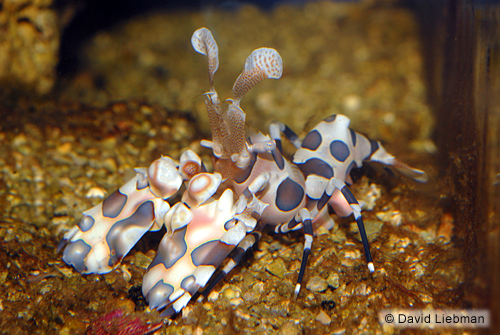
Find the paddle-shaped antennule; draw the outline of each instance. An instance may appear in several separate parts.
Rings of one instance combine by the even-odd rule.
[[[248,167],[250,156],[247,151],[246,146],[244,124],[245,126],[245,114],[239,105],[242,98],[251,88],[261,81],[268,78],[279,79],[282,74],[282,58],[276,50],[269,48],[260,48],[253,51],[246,60],[243,71],[236,80],[233,89],[234,99],[226,100],[231,103],[228,108],[225,120],[228,121],[230,138],[228,142],[228,147],[231,154],[231,159],[240,170]]]
[[[261,81],[268,78],[273,79],[278,79],[281,77],[283,68],[281,56],[279,54],[275,49],[269,48],[260,48],[253,51],[246,61],[242,72],[235,82],[233,89],[234,97],[233,104],[238,105],[243,96],[254,86]]]
[[[233,87],[234,99],[228,99],[229,105],[227,110],[224,114],[214,86],[214,75],[218,68],[218,47],[210,31],[206,28],[200,28],[194,32],[191,40],[193,47],[197,52],[207,56],[210,86],[210,91],[204,95],[212,133],[212,141],[202,141],[201,144],[212,149],[215,156],[219,158],[217,171],[221,172],[225,178],[229,178],[236,169],[246,169],[250,163],[250,155],[247,149],[245,138],[245,114],[239,105],[242,98],[251,88],[264,79],[269,78],[280,78],[282,74],[282,59],[276,50],[268,48],[255,49],[247,59],[243,71],[237,79]]]
[[[214,75],[217,70],[219,65],[218,54],[218,47],[216,42],[212,35],[211,31],[204,27],[195,31],[192,36],[191,41],[193,48],[199,53],[207,56],[208,64],[210,91],[215,94],[214,85]]]
[[[228,156],[226,152],[228,150],[224,147],[224,143],[229,137],[227,124],[223,121],[222,110],[220,104],[220,100],[214,86],[214,75],[218,68],[219,63],[218,56],[218,46],[209,29],[203,27],[195,31],[192,36],[191,41],[193,48],[199,53],[207,56],[209,77],[210,91],[205,94],[205,99],[212,135],[212,142],[204,141],[203,145],[212,148],[216,157]]]

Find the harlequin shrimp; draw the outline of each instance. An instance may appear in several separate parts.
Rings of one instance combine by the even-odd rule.
[[[281,76],[282,68],[282,59],[274,49],[256,49],[246,61],[244,70],[233,86],[234,99],[225,100],[230,103],[226,115],[221,110],[219,99],[214,87],[214,75],[217,69],[218,59],[218,51],[216,42],[208,29],[202,27],[193,34],[192,43],[195,50],[207,57],[209,74],[210,92],[206,93],[206,103],[213,135],[213,141],[203,141],[202,145],[213,149],[215,160],[215,170],[222,173],[231,180],[232,186],[238,195],[249,189],[268,205],[262,214],[257,229],[243,240],[227,265],[208,286],[204,295],[238,263],[246,250],[255,243],[260,236],[260,230],[266,225],[274,226],[277,233],[284,233],[294,230],[303,230],[305,237],[303,256],[295,290],[295,297],[299,294],[313,239],[313,227],[322,225],[331,230],[334,224],[325,206],[328,202],[337,214],[343,216],[354,215],[358,225],[363,244],[369,271],[373,272],[374,268],[359,204],[345,183],[350,180],[349,173],[354,166],[361,167],[363,161],[376,161],[393,167],[405,175],[423,183],[428,179],[423,171],[411,168],[388,154],[379,142],[372,141],[349,128],[349,119],[343,115],[333,115],[327,118],[310,131],[302,143],[298,137],[290,128],[280,122],[273,122],[270,126],[270,136],[259,134],[250,135],[244,146],[243,131],[231,132],[231,126],[239,130],[243,126],[235,126],[239,122],[244,122],[245,116],[239,105],[242,95],[263,78],[275,78]],[[281,142],[281,132],[298,148],[291,163],[284,157]],[[238,117],[228,116],[235,111],[239,112]],[[228,134],[233,135],[233,141],[227,142]],[[240,143],[238,147],[227,145],[234,142]],[[226,129],[226,134],[221,134],[221,130]]]
[[[409,177],[424,183],[427,178],[424,172],[405,165],[386,152],[379,142],[372,141],[349,128],[349,119],[342,115],[331,116],[321,122],[301,141],[293,131],[282,123],[274,122],[270,125],[270,135],[256,134],[245,137],[245,113],[240,106],[241,99],[254,85],[267,78],[280,78],[282,73],[282,59],[276,50],[268,48],[255,49],[246,60],[243,71],[235,81],[232,99],[227,99],[224,110],[214,85],[214,77],[219,65],[217,45],[209,29],[201,28],[194,32],[191,41],[194,49],[207,57],[210,91],[204,94],[212,132],[212,141],[202,141],[202,145],[212,149],[214,156],[214,172],[208,172],[198,155],[189,150],[183,153],[178,162],[169,157],[163,157],[153,162],[149,168],[137,168],[135,177],[95,207],[83,213],[83,219],[65,234],[57,250],[64,249],[63,260],[81,273],[106,273],[116,268],[121,260],[147,231],[157,231],[164,225],[166,230],[157,252],[143,279],[143,293],[152,309],[162,310],[162,316],[169,316],[180,311],[199,290],[205,295],[230,271],[238,264],[246,250],[257,242],[265,226],[272,226],[277,233],[300,230],[305,234],[304,249],[294,296],[299,294],[313,239],[314,231],[320,224],[330,229],[334,224],[327,210],[327,203],[341,216],[354,215],[359,228],[369,270],[373,272],[374,268],[359,204],[346,185],[350,182],[349,173],[354,166],[360,167],[364,161],[376,161],[392,167]],[[290,162],[283,154],[281,134],[288,138],[297,149]],[[226,265],[214,276],[215,270],[227,259]],[[182,199],[172,204],[176,196]]]

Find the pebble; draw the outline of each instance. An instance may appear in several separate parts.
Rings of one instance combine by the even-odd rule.
[[[243,299],[241,298],[232,298],[234,299],[230,299],[229,302],[231,305],[236,306],[240,305],[240,304],[244,303]]]
[[[364,211],[370,211],[374,209],[376,204],[377,200],[381,197],[382,193],[381,187],[380,187],[373,183],[369,185],[369,178],[363,177],[360,183],[360,185],[356,194],[357,199],[361,206]]]
[[[413,273],[416,278],[421,277],[426,274],[425,268],[418,260],[414,260],[413,263],[411,263],[409,268],[412,273]]]
[[[282,335],[297,335],[301,334],[301,332],[298,326],[294,324],[295,323],[290,321],[286,323],[285,323],[279,331],[279,334]]]
[[[215,291],[211,291],[213,292],[210,292],[207,298],[208,301],[213,302],[217,300],[219,296],[219,292]]]
[[[344,231],[340,229],[339,230],[337,225],[336,227],[334,227],[330,234],[329,238],[332,242],[337,243],[342,245],[344,244],[346,240],[346,236]]]
[[[373,242],[375,240],[380,236],[382,227],[383,227],[383,222],[376,220],[365,220],[364,223],[367,236],[369,242]],[[360,236],[358,227],[356,222],[352,222],[350,227],[350,231],[356,234],[353,236],[359,241],[361,242],[361,238]]]
[[[315,276],[310,279],[306,285],[307,289],[316,292],[322,292],[326,290],[328,286],[328,281],[318,276]]]
[[[58,152],[59,153],[64,155],[70,153],[72,149],[72,145],[69,141],[58,146],[56,149]]]
[[[0,284],[4,284],[5,281],[7,277],[8,273],[8,271],[2,271],[4,272],[0,272]]]
[[[289,309],[290,304],[290,300],[282,300],[284,301],[280,301],[280,303],[271,307],[270,311],[272,315],[277,316],[286,317],[289,315],[290,307]]]
[[[363,283],[356,287],[353,293],[353,294],[361,296],[365,296],[370,294],[371,292],[371,288],[365,284]]]
[[[265,291],[265,287],[263,282],[262,281],[258,281],[252,286],[252,290],[257,293],[263,293]]]
[[[347,259],[359,259],[361,256],[361,252],[357,249],[353,250],[347,250],[342,253],[344,254],[340,256],[343,257]]]
[[[329,325],[331,322],[331,318],[327,315],[325,311],[321,310],[316,317],[316,320],[325,325]]]
[[[134,254],[134,257],[133,264],[138,267],[144,269],[146,269],[152,261],[152,258],[149,257],[141,252],[138,252]]]
[[[117,139],[114,137],[108,137],[102,141],[101,144],[102,148],[107,151],[111,151],[116,149]]]
[[[128,282],[131,280],[132,276],[126,265],[122,265],[121,264],[120,269],[122,272],[122,276],[125,281]]]
[[[331,273],[327,279],[327,282],[329,286],[333,287],[335,289],[339,287],[339,278],[340,280],[338,273]]]
[[[242,297],[245,301],[250,302],[258,300],[260,296],[260,294],[252,290],[245,292]]]
[[[103,199],[105,196],[106,192],[103,188],[97,187],[91,187],[87,192],[85,196],[87,198],[98,198]]]
[[[73,220],[73,218],[65,215],[63,216],[58,216],[54,217],[51,219],[51,223],[56,226],[58,225],[65,224],[66,224]]]
[[[338,328],[332,331],[332,334],[335,335],[341,335],[345,334],[346,330],[346,329],[342,327],[343,328]]]
[[[266,270],[272,274],[282,279],[283,279],[287,271],[287,269],[284,263],[284,261],[280,258],[276,258],[278,259],[275,259],[270,263],[266,265]]]
[[[402,222],[402,217],[400,212],[396,210],[389,210],[391,211],[381,212],[377,212],[376,215],[378,219],[384,221],[382,222],[387,222],[396,227],[399,226]]]
[[[394,326],[390,325],[386,323],[384,323],[382,327],[383,331],[383,334],[391,335],[394,334]]]
[[[251,315],[244,313],[243,314],[240,310],[236,310],[235,312],[236,316],[237,316],[243,319],[248,321],[251,317]]]
[[[13,147],[18,147],[22,145],[27,143],[27,138],[25,134],[19,134],[13,139],[11,143]]]
[[[237,298],[239,298],[241,294],[241,290],[239,288],[235,288],[237,287],[231,285],[224,289],[223,290],[223,295],[226,299],[231,300]]]
[[[409,225],[411,226],[407,226],[404,228],[419,235],[419,237],[423,239],[426,243],[433,243],[436,239],[436,231],[435,227],[429,227],[426,229],[422,229],[414,225]]]
[[[107,169],[109,171],[113,173],[115,173],[117,170],[117,166],[116,162],[113,158],[109,157],[103,161],[103,167]]]

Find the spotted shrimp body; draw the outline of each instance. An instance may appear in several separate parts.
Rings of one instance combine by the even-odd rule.
[[[280,122],[273,122],[270,126],[270,136],[259,134],[252,135],[244,142],[242,127],[236,120],[245,120],[245,115],[239,104],[244,92],[264,78],[280,78],[282,71],[281,57],[273,49],[257,49],[246,61],[244,70],[233,86],[234,99],[227,99],[231,103],[226,114],[221,110],[217,93],[214,87],[214,75],[217,69],[213,64],[218,64],[218,50],[216,42],[208,29],[202,27],[193,34],[192,43],[195,50],[207,57],[208,63],[210,90],[207,94],[206,103],[213,135],[212,142],[206,141],[202,144],[213,149],[215,160],[215,170],[224,174],[232,180],[232,186],[239,195],[245,190],[251,190],[268,206],[262,214],[258,229],[266,225],[274,226],[277,233],[286,233],[293,230],[302,230],[305,236],[303,256],[295,290],[295,297],[299,294],[302,280],[313,240],[314,226],[322,225],[330,230],[334,224],[327,211],[327,202],[341,216],[354,215],[359,228],[369,270],[373,272],[374,268],[359,204],[345,183],[350,182],[349,173],[354,166],[360,167],[364,161],[377,161],[394,167],[404,174],[419,181],[426,181],[426,175],[422,171],[414,169],[398,161],[384,150],[380,143],[372,141],[349,128],[350,120],[344,115],[332,116],[319,123],[306,137],[302,143],[298,137],[290,128]],[[252,236],[244,240],[233,258],[209,287],[210,289],[238,263],[242,255],[260,236],[260,232],[254,232]],[[281,141],[282,132],[297,148],[291,163],[283,155]],[[232,110],[238,110],[238,118],[231,117]],[[241,143],[236,147],[229,144]]]
[[[116,268],[122,259],[146,232],[167,228],[155,257],[144,275],[142,291],[152,309],[157,309],[166,317],[179,313],[199,290],[205,296],[237,265],[246,251],[259,240],[264,226],[271,226],[277,234],[301,230],[304,235],[304,248],[294,296],[299,294],[312,244],[315,229],[321,225],[327,228],[333,227],[334,223],[327,210],[329,205],[341,216],[354,215],[358,225],[369,270],[375,271],[359,205],[346,184],[350,184],[349,171],[367,161],[376,161],[393,167],[408,177],[424,182],[427,178],[424,172],[405,165],[386,152],[379,142],[372,141],[349,128],[349,119],[342,115],[330,116],[321,122],[301,141],[290,128],[279,122],[270,123],[269,135],[261,134],[245,135],[245,113],[240,106],[241,100],[250,89],[264,79],[279,79],[283,70],[282,60],[278,52],[270,48],[260,48],[253,51],[247,59],[242,72],[233,85],[233,97],[222,103],[214,86],[214,76],[219,66],[218,47],[210,31],[203,27],[194,32],[191,42],[195,50],[207,57],[210,90],[204,95],[212,133],[212,141],[203,140],[200,144],[213,150],[214,172],[208,172],[199,157],[191,150],[185,151],[178,162],[167,156],[157,160],[148,168],[137,168],[135,177],[98,205],[83,213],[83,220],[65,234],[58,248],[63,251],[63,260],[81,273],[106,273]],[[290,161],[283,154],[281,140],[283,134],[297,149]],[[216,271],[227,259],[225,267]]]

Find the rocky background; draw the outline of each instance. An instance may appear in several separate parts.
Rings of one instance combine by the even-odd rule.
[[[248,4],[232,10],[177,11],[173,13],[148,13],[98,33],[85,44],[79,56],[86,69],[64,85],[62,98],[102,106],[111,101],[135,98],[142,98],[174,110],[192,111],[207,135],[206,114],[203,98],[199,95],[208,90],[205,59],[191,49],[190,38],[192,32],[203,25],[210,28],[219,44],[220,66],[215,78],[216,87],[221,97],[231,97],[231,87],[252,50],[263,46],[276,48],[283,58],[284,74],[279,81],[269,80],[252,89],[242,102],[250,126],[266,132],[268,123],[273,119],[284,120],[298,133],[312,126],[327,115],[341,112],[352,118],[354,127],[386,142],[402,138],[419,152],[434,151],[430,137],[433,126],[432,116],[425,100],[425,85],[422,78],[423,62],[419,50],[418,25],[409,10],[389,7],[381,8],[348,3],[310,2],[301,6],[281,5],[266,12]]]
[[[56,68],[58,64],[62,19],[53,8],[55,2],[51,0],[4,0],[0,5],[0,85],[3,91],[9,91],[13,89],[22,90],[38,95],[48,94],[54,87],[56,80]]]

